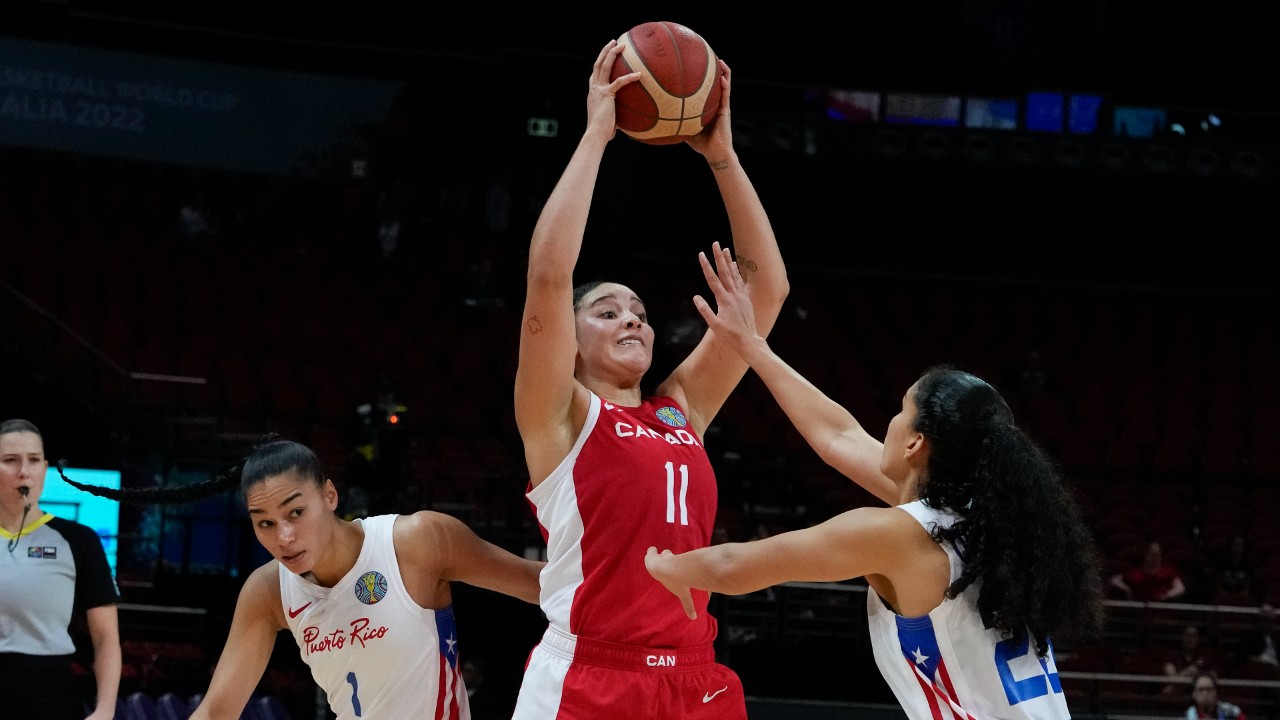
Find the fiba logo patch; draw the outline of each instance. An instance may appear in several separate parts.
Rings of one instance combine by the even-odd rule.
[[[667,406],[657,410],[655,414],[659,420],[671,427],[682,428],[687,425],[687,419],[679,409],[673,406]]]
[[[388,582],[385,576],[376,571],[370,571],[361,575],[355,586],[355,595],[360,602],[367,605],[375,604],[385,597],[388,589]]]

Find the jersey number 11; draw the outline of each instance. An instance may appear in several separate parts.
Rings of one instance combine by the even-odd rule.
[[[667,461],[665,465],[666,475],[666,493],[667,499],[666,522],[676,524],[676,506],[675,483],[676,468],[671,461]],[[680,477],[679,500],[679,524],[688,526],[688,511],[686,501],[688,485],[688,470],[687,465],[681,464],[678,469]]]

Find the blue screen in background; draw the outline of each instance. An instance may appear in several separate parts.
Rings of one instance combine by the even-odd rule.
[[[1026,97],[1026,129],[1036,131],[1061,133],[1064,129],[1064,95],[1060,93],[1028,93]]]
[[[1102,103],[1102,97],[1097,95],[1071,95],[1069,101],[1068,131],[1073,134],[1091,134],[1096,131],[1098,123],[1098,116]]]
[[[979,128],[1016,130],[1018,126],[1019,102],[1015,99],[970,97],[965,99],[964,108],[964,126],[970,128]]]
[[[117,501],[102,498],[77,489],[67,484],[55,468],[50,468],[46,474],[44,490],[39,502],[40,507],[46,512],[62,518],[78,522],[94,530],[102,541],[113,576],[116,574],[119,524],[119,505]],[[76,482],[118,489],[121,483],[120,471],[96,469],[64,468],[66,475]]]
[[[1165,131],[1167,120],[1167,113],[1163,108],[1140,107],[1116,107],[1113,116],[1113,132],[1116,137],[1149,138]]]

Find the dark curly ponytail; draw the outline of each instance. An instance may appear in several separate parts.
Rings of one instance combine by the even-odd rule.
[[[949,528],[934,530],[934,539],[951,541],[965,563],[965,571],[946,592],[952,598],[980,580],[977,606],[987,627],[1015,633],[1025,628],[1034,639],[1038,656],[1047,653],[1051,637],[1080,639],[1100,633],[1104,621],[1098,556],[1093,538],[1055,463],[1015,423],[1008,405],[994,388],[976,376],[945,365],[928,369],[915,384],[916,429],[930,442],[930,455],[919,497],[930,507],[949,509],[961,518]]]

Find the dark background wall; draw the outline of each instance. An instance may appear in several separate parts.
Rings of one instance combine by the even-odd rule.
[[[1213,482],[1262,483],[1242,458],[1266,443],[1276,388],[1277,97],[1261,10],[1225,5],[1184,9],[1150,3],[913,3],[874,7],[686,10],[669,16],[703,33],[734,70],[734,124],[740,154],[771,214],[794,284],[777,343],[787,358],[879,429],[909,379],[931,361],[956,360],[980,370],[1016,396],[1029,349],[1043,352],[1050,391],[1025,407],[1028,425],[1069,465],[1085,497],[1123,479],[1173,479],[1194,498]],[[637,22],[661,18],[625,10],[480,6],[442,10],[417,3],[368,3],[331,10],[288,4],[93,2],[9,2],[0,13],[0,31],[11,37],[225,64],[403,82],[391,113],[323,171],[292,177],[11,146],[0,137],[0,272],[36,308],[3,296],[3,414],[37,419],[57,456],[124,468],[130,485],[185,481],[223,468],[268,426],[314,444],[345,482],[369,481],[351,450],[362,440],[353,413],[390,373],[409,409],[406,467],[385,468],[375,486],[394,509],[435,506],[461,514],[483,533],[520,551],[539,542],[522,501],[523,468],[508,406],[527,233],[582,128],[586,74],[601,45]],[[689,297],[703,289],[694,254],[728,237],[712,178],[687,147],[654,148],[618,138],[606,154],[579,273],[631,282],[648,300],[659,328],[689,313]],[[1193,117],[1222,116],[1223,128],[1191,137],[1115,138],[1104,127],[1088,136],[834,123],[822,113],[821,94],[830,88],[1019,97],[1032,90],[1102,95],[1105,113],[1120,104],[1159,105]],[[760,522],[786,529],[866,501],[819,467],[750,376],[716,425],[723,516],[737,534]],[[208,605],[211,654],[232,607],[237,581],[263,558],[234,509],[166,512],[123,508],[137,558],[121,563],[130,600]],[[849,650],[842,661],[775,672],[779,656],[847,648],[813,641],[727,647],[749,687],[772,694],[888,702],[864,652]],[[460,587],[458,620],[489,665],[496,693],[508,699],[541,625],[536,609]],[[197,193],[221,226],[216,237],[190,243],[177,231],[176,214]],[[400,254],[389,264],[376,255],[376,232],[387,197],[404,215]],[[113,375],[103,358],[121,369],[205,377],[208,385],[160,388]],[[485,199],[495,184],[512,193],[510,226],[488,230]],[[192,545],[161,537],[166,523],[210,533]],[[556,119],[556,138],[529,137],[529,117]],[[1205,461],[1218,435],[1229,439],[1222,466]],[[653,374],[674,363],[679,347],[662,347]],[[368,160],[368,176],[353,179],[348,160]],[[853,688],[840,680],[856,672],[871,678]]]

